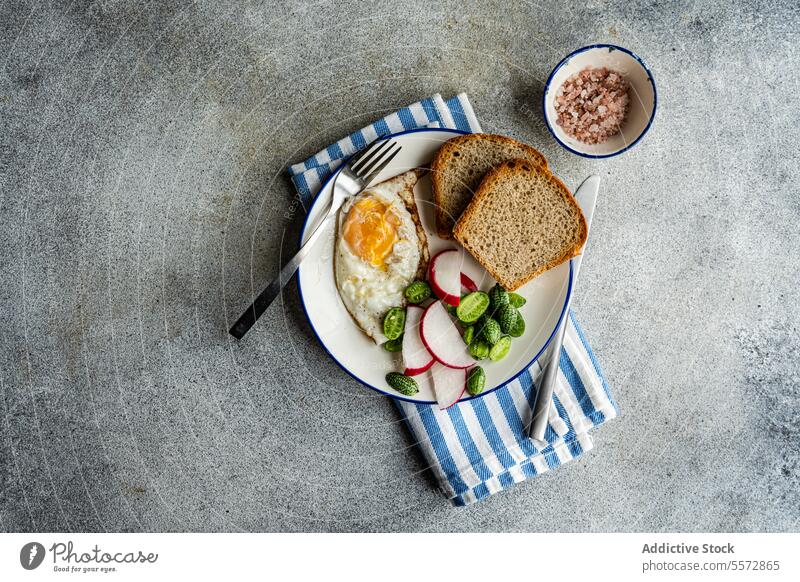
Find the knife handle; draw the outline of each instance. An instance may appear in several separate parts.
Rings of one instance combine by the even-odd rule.
[[[561,350],[567,323],[569,305],[552,343],[550,356],[547,364],[540,377],[537,395],[534,405],[529,433],[530,438],[540,441],[546,441],[545,436],[554,386],[559,368]]]

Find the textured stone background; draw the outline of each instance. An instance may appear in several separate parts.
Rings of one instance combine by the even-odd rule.
[[[800,340],[798,144],[798,10],[795,2],[514,2],[386,2],[343,4],[175,3],[100,0],[69,3],[3,2],[0,17],[0,530],[371,530],[658,530],[800,530]],[[517,136],[541,148],[570,187],[592,172],[604,177],[593,237],[575,306],[624,412],[596,436],[596,449],[575,463],[467,509],[453,509],[439,496],[389,402],[351,381],[315,344],[292,286],[245,343],[234,343],[225,330],[247,302],[252,278],[259,285],[277,271],[280,244],[295,245],[299,217],[284,218],[293,197],[284,167],[385,112],[436,92],[447,96],[467,90],[485,129]],[[538,106],[546,74],[565,53],[594,41],[614,41],[642,55],[653,68],[660,93],[659,116],[647,139],[626,155],[603,163],[579,159],[560,149],[545,132]]]

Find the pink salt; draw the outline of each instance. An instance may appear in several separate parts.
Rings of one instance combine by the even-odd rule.
[[[555,99],[555,108],[558,115],[557,123],[567,134],[580,141],[589,144],[603,143],[619,132],[629,108],[629,84],[618,72],[605,68],[586,68],[566,80],[557,91]]]

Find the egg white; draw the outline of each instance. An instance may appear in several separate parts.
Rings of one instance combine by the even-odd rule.
[[[340,210],[335,259],[335,272],[336,284],[345,307],[365,333],[380,344],[387,340],[383,332],[383,319],[386,312],[392,307],[405,305],[404,289],[414,280],[421,259],[421,247],[415,224],[403,201],[391,184],[383,183],[372,187],[347,201]],[[388,206],[398,219],[397,234],[398,239],[385,260],[386,269],[370,264],[354,254],[342,233],[342,225],[351,208],[362,199],[369,196],[374,197]]]

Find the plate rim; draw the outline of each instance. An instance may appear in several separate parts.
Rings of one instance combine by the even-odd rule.
[[[364,381],[352,372],[330,352],[317,331],[309,315],[302,287],[301,275],[303,264],[298,269],[297,281],[301,304],[306,319],[317,341],[331,359],[354,380],[376,392],[396,400],[418,404],[435,405],[438,401],[419,400],[408,398],[394,394]],[[564,319],[572,293],[574,276],[572,259],[570,259],[567,291],[560,315],[552,332],[542,347],[532,360],[523,366],[519,372],[505,382],[492,389],[473,396],[458,399],[457,403],[465,402],[486,396],[515,381],[537,361],[548,347]],[[380,136],[375,141],[384,141],[395,137],[413,133],[432,132],[439,132],[452,133],[458,135],[466,135],[471,133],[462,130],[447,128],[417,128]],[[305,216],[298,243],[298,249],[304,240],[312,212],[319,199],[318,194],[311,202]],[[352,156],[348,156],[342,163],[321,185],[317,194],[326,188],[329,182],[337,176],[343,167]]]

